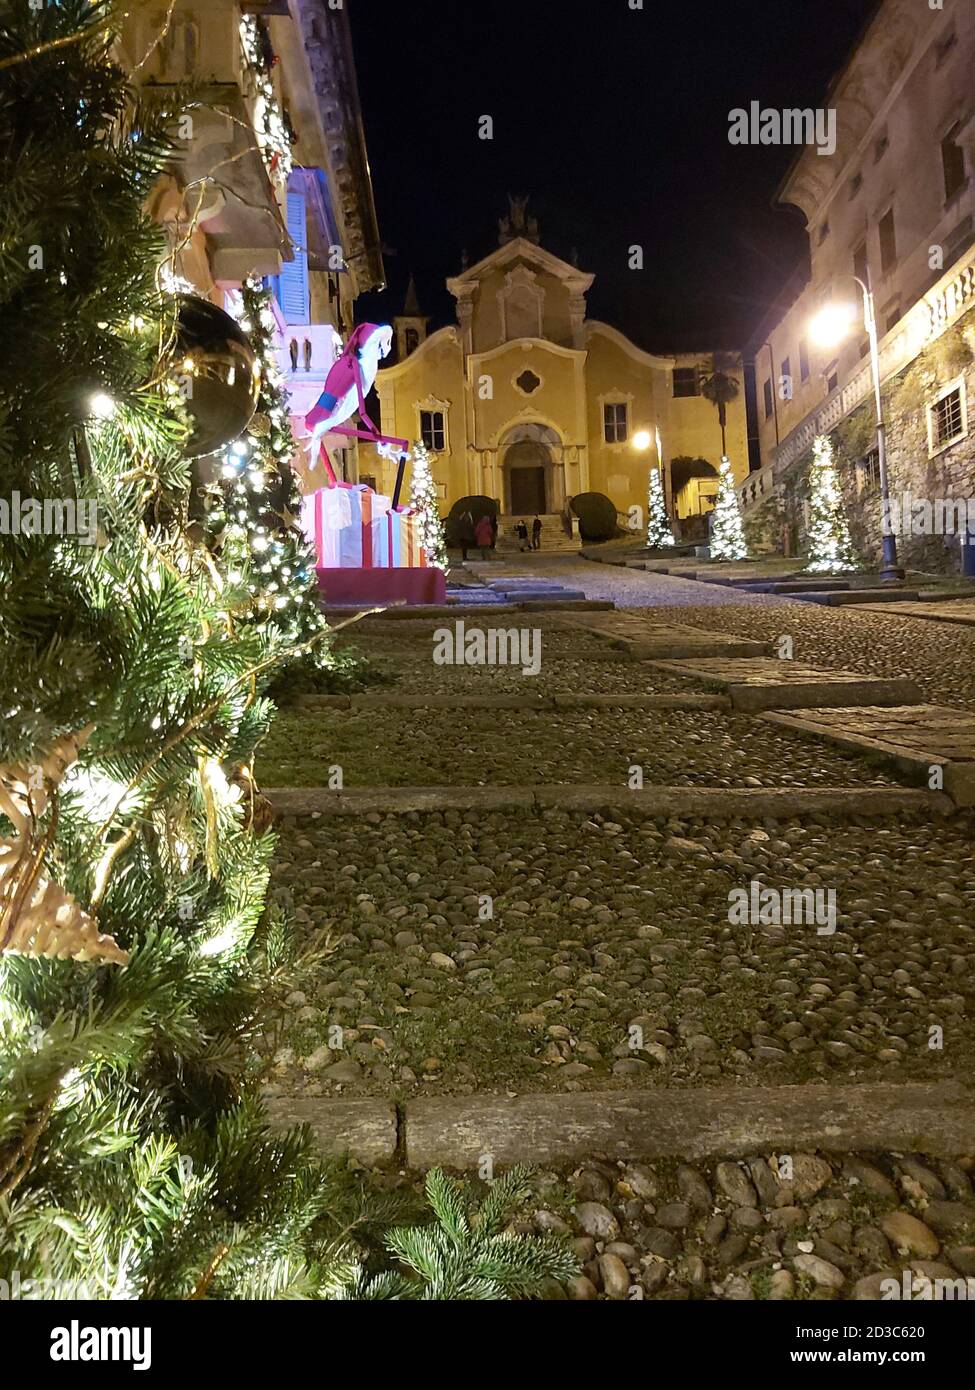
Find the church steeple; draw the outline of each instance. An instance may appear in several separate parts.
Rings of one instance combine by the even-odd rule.
[[[396,337],[397,351],[397,360],[402,361],[412,353],[426,339],[429,317],[421,313],[414,277],[411,273],[407,290],[402,313],[394,317],[393,324]]]

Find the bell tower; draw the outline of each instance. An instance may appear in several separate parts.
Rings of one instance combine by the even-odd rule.
[[[429,318],[421,313],[414,279],[411,274],[402,313],[394,317],[393,323],[396,339],[397,361],[401,362],[414,352],[426,338]]]

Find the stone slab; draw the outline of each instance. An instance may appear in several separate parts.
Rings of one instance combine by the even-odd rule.
[[[394,1104],[383,1100],[264,1096],[264,1104],[268,1120],[274,1130],[288,1130],[300,1125],[309,1125],[323,1154],[338,1157],[348,1154],[364,1167],[392,1164],[396,1155],[398,1140],[397,1114]]]
[[[602,1152],[610,1158],[677,1158],[699,1160],[715,1156],[742,1157],[761,1151],[842,1153],[883,1149],[950,1156],[971,1151],[975,1140],[975,1093],[960,1082],[700,1088],[509,1096],[433,1097],[409,1101],[405,1108],[406,1165],[422,1170],[439,1165],[460,1170],[476,1168],[488,1153],[497,1165],[570,1163]]]
[[[565,621],[593,633],[627,650],[633,659],[650,661],[659,659],[719,655],[731,657],[764,656],[772,651],[770,643],[728,636],[689,626],[654,623],[640,615],[616,612],[602,620],[570,619]]]
[[[881,757],[905,775],[928,784],[932,767],[942,766],[944,790],[957,806],[975,806],[975,712],[940,706],[919,704],[902,707],[870,707],[815,709],[804,710],[802,715],[770,714],[763,716],[770,722],[797,732],[817,737],[844,748]]]
[[[970,626],[975,626],[975,601],[958,598],[939,602],[923,599],[917,603],[905,603],[897,606],[896,612],[898,616]],[[862,611],[871,612],[888,611],[873,603],[860,604]]]
[[[828,606],[842,606],[868,603],[886,604],[908,602],[916,602],[919,596],[917,590],[907,590],[892,586],[891,588],[850,590],[842,592],[820,590],[813,592],[796,593],[792,596],[798,601],[815,603]]]
[[[750,592],[774,594],[791,596],[811,592],[839,592],[849,590],[850,586],[848,581],[839,580],[826,582],[819,580],[749,580],[737,582],[735,586]]]
[[[492,694],[478,695],[433,693],[429,694],[347,695],[306,695],[297,697],[295,703],[298,708],[333,710],[347,710],[357,708],[423,709],[427,708],[468,709],[513,709],[536,710],[599,708],[665,709],[670,710],[713,710],[731,708],[727,695],[698,693],[682,694],[561,694],[546,696]]]
[[[346,815],[360,816],[372,812],[395,814],[449,810],[476,810],[480,811],[530,809],[534,806],[534,790],[529,787],[501,787],[497,788],[459,786],[455,787],[367,787],[338,790],[311,787],[263,790],[277,815],[281,816]]]
[[[484,787],[365,787],[336,791],[321,787],[261,789],[278,817],[361,815],[373,812],[384,814],[427,813],[445,810],[476,811],[553,808],[588,812],[608,810],[644,817],[695,816],[705,819],[789,819],[810,815],[884,817],[910,812],[941,816],[955,809],[948,795],[919,788],[836,787],[832,788],[730,788],[653,786],[638,790],[612,785],[555,784],[538,786]]]
[[[877,817],[896,816],[908,811],[947,814],[954,808],[948,796],[916,788],[837,787],[831,788],[733,788],[690,786],[645,786],[641,791],[613,785],[556,784],[539,786],[533,790],[537,806],[589,812],[611,810],[631,815],[651,817],[697,817],[710,820],[740,819],[787,819],[809,815]]]
[[[921,692],[914,682],[900,678],[878,678],[772,658],[730,659],[722,657],[703,657],[698,659],[653,661],[653,665],[667,671],[715,684],[727,692],[735,709],[751,713],[771,709],[865,705],[902,705],[921,702]]]

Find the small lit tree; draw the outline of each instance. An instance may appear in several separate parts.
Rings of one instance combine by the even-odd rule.
[[[735,560],[747,558],[747,550],[741,514],[730,461],[726,456],[722,456],[719,466],[719,479],[717,496],[713,512],[710,545],[710,555],[712,559],[725,560]]]
[[[661,473],[659,467],[651,467],[649,477],[647,543],[648,547],[652,548],[673,546],[675,542],[666,508]]]
[[[326,624],[318,605],[314,553],[298,526],[301,503],[300,487],[290,465],[294,449],[287,399],[277,362],[275,347],[276,326],[269,292],[258,277],[243,283],[236,315],[258,354],[262,365],[261,391],[257,411],[244,434],[221,452],[220,476],[207,491],[207,536],[231,585],[245,584],[249,599],[247,617],[260,623],[271,623],[297,645],[320,633]],[[328,647],[320,643],[316,659],[328,663]]]
[[[444,528],[439,512],[439,502],[436,485],[433,479],[429,454],[423,442],[415,442],[412,452],[411,505],[419,514],[421,540],[429,565],[446,572],[449,566]]]
[[[832,443],[830,436],[822,435],[815,439],[813,447],[813,461],[810,469],[808,507],[809,513],[807,570],[816,573],[833,573],[854,568],[856,564],[851,537],[838,480]]]

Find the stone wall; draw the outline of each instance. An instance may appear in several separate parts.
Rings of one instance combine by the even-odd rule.
[[[975,498],[975,309],[887,384],[884,394],[890,496],[896,502],[907,493],[913,499]],[[870,400],[845,419],[832,433],[838,472],[855,549],[864,566],[874,566],[881,560],[881,504],[878,484],[864,464],[876,442],[873,404]],[[907,567],[935,573],[959,573],[962,567],[958,535],[901,534],[897,536],[899,561]],[[930,453],[928,428],[929,406],[946,386],[960,380],[969,414],[967,432],[956,443],[935,454]],[[806,481],[811,454],[800,459],[781,481],[778,491],[786,521],[798,538],[801,552],[806,528],[803,507],[808,492]]]

